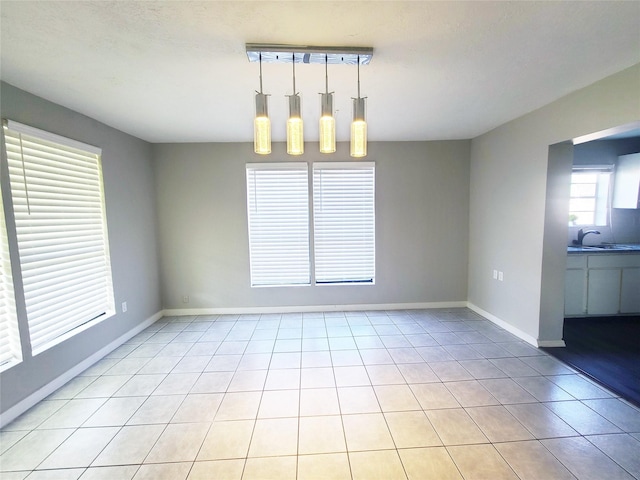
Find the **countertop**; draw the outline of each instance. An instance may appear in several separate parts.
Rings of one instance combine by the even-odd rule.
[[[567,249],[568,254],[575,254],[586,253],[590,254],[623,253],[640,253],[640,244],[599,244],[601,245],[568,246]]]

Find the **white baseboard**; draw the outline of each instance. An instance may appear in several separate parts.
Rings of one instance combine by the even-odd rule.
[[[164,309],[164,316],[211,315],[229,314],[286,313],[336,311],[366,311],[389,310],[406,310],[427,309],[450,308],[462,308],[467,307],[467,301],[452,301],[450,302],[432,302],[410,303],[368,304],[335,305],[295,306],[255,307],[221,307],[201,308],[179,309]]]
[[[2,428],[42,400],[49,396],[72,379],[114,350],[158,320],[163,316],[163,311],[160,311],[139,324],[83,361],[73,367],[15,405],[0,414],[0,428]]]
[[[539,347],[566,347],[564,340],[538,340],[537,342]]]
[[[564,341],[560,340],[541,341],[537,339],[517,328],[507,322],[488,312],[487,312],[470,302],[467,302],[467,307],[509,332],[515,335],[524,341],[535,347],[548,347],[565,346]]]

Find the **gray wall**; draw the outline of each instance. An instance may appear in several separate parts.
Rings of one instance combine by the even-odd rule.
[[[110,250],[117,314],[97,325],[49,349],[35,357],[25,357],[23,362],[3,372],[0,377],[0,405],[3,412],[58,377],[161,310],[156,233],[156,216],[151,145],[89,118],[18,89],[2,82],[0,92],[2,116],[38,128],[102,148],[102,160]],[[120,306],[123,301],[128,302],[128,311],[120,314]],[[19,321],[23,326],[25,320],[19,313]]]
[[[573,165],[600,165],[607,164],[616,165],[618,156],[640,152],[640,137],[626,139],[593,141],[574,146]],[[611,209],[611,222],[606,226],[600,226],[596,229],[602,233],[597,236],[593,235],[585,237],[585,244],[598,244],[603,242],[624,243],[640,243],[640,210],[634,209]],[[577,232],[580,227],[568,227],[568,244],[577,237]]]
[[[469,280],[468,298],[470,303],[535,339],[546,341],[559,340],[557,325],[562,319],[542,318],[541,307],[548,301],[557,303],[559,296],[548,299],[542,295],[542,282],[551,281],[556,285],[564,270],[564,264],[542,271],[543,257],[557,258],[566,247],[566,226],[545,225],[547,198],[547,170],[549,158],[549,146],[583,135],[640,120],[640,64],[630,68],[562,98],[542,108],[510,122],[472,140],[471,155]],[[494,267],[505,272],[505,282],[492,281],[492,271]],[[562,310],[551,307],[550,311],[557,312]],[[565,229],[558,235],[557,228]]]
[[[367,160],[376,162],[376,284],[372,286],[320,286],[250,288],[246,202],[245,163],[300,160],[285,155],[283,144],[274,144],[270,157],[259,157],[252,152],[252,144],[206,144],[154,145],[163,302],[166,309],[269,307],[440,302],[466,301],[469,189],[469,141],[440,141],[436,142],[370,142]],[[340,143],[336,153],[325,157],[317,153],[317,144],[306,145],[302,161],[350,161],[347,144]],[[184,295],[191,297],[188,304],[181,302]]]

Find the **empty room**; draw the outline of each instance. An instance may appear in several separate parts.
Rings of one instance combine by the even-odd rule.
[[[640,336],[640,1],[26,1],[0,0],[0,114],[2,118],[0,250],[0,475],[3,480],[416,479],[640,479],[640,405],[636,377],[623,368],[612,383],[569,359],[576,325],[626,325],[622,337],[638,355]],[[603,338],[587,337],[596,351]],[[600,360],[610,351],[592,352]]]

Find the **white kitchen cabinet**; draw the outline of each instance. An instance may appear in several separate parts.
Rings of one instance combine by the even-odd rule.
[[[614,182],[612,206],[614,208],[636,209],[640,208],[640,153],[636,153],[618,157]]]
[[[640,268],[622,268],[622,275],[621,287],[620,310],[621,313],[636,313],[640,312]]]
[[[590,315],[599,315],[618,314],[620,305],[621,279],[621,269],[617,268],[590,269],[588,273],[588,290],[587,313]]]
[[[565,316],[583,316],[586,312],[587,271],[587,259],[586,255],[571,255],[567,257],[565,281],[564,294],[565,302],[564,310]]]

